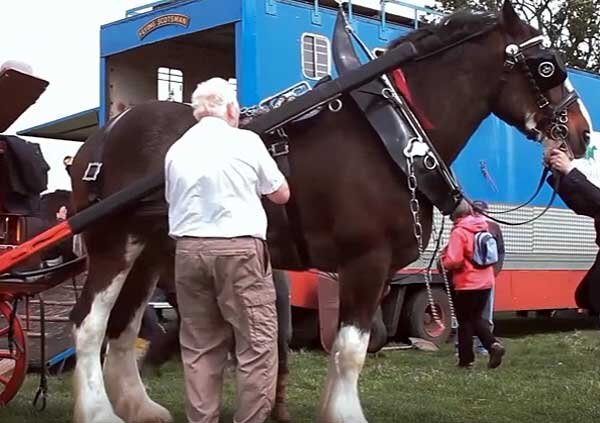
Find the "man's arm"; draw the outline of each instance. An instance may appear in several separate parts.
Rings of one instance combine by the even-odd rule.
[[[559,150],[554,150],[551,155],[550,162],[554,171],[560,176],[560,182],[558,188],[558,193],[561,198],[575,213],[595,218],[596,216],[600,215],[600,189],[595,185],[589,181],[585,175],[575,168],[572,162],[567,155]],[[548,183],[554,187],[557,176],[551,175],[548,179]]]
[[[256,143],[258,150],[258,186],[260,194],[265,196],[271,201],[276,204],[283,204],[287,203],[290,197],[290,191],[289,186],[284,176],[279,169],[273,158],[271,157],[261,139],[256,135]]]
[[[169,191],[170,193],[169,184],[169,177],[170,159],[168,153],[165,158],[164,169],[165,178],[164,179],[164,189],[165,201],[169,204],[170,204],[170,200]]]
[[[560,175],[561,177],[558,189],[558,194],[568,207],[573,210],[576,214],[588,216],[594,218],[600,214],[600,189],[588,180],[585,175],[575,168],[565,175]],[[554,174],[548,178],[548,182],[553,188],[556,180]]]
[[[288,202],[290,197],[290,191],[289,186],[286,180],[284,178],[283,182],[279,188],[271,194],[267,194],[266,197],[271,201],[276,204],[284,204]]]

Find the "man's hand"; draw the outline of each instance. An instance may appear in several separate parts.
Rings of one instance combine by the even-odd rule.
[[[562,151],[558,149],[554,149],[551,153],[549,163],[553,170],[555,170],[562,174],[566,175],[575,167],[571,160],[567,155],[567,154]]]

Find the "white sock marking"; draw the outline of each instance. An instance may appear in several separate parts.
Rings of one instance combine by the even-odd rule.
[[[320,410],[320,423],[366,423],[358,395],[358,379],[365,360],[369,339],[369,332],[365,332],[354,326],[344,326],[339,331],[332,349],[325,389],[322,395]]]
[[[74,333],[77,355],[77,360],[74,377],[75,399],[74,421],[84,423],[119,423],[123,422],[114,413],[105,390],[100,358],[101,345],[105,335],[109,315],[116,301],[133,263],[143,249],[143,244],[135,244],[129,237],[125,249],[126,268],[117,274],[105,290],[96,294],[92,302],[90,310],[79,327],[74,329]]]
[[[135,349],[135,344],[147,302],[153,291],[155,283],[152,288],[132,318],[129,324],[117,339],[110,340],[103,368],[104,374],[104,379],[108,396],[118,415],[126,421],[137,422],[145,421],[160,422],[169,422],[173,420],[167,410],[150,399],[142,382],[137,365]]]

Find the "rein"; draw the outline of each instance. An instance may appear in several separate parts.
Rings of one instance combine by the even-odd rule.
[[[469,197],[463,194],[464,200],[480,214],[497,223],[510,226],[521,226],[533,222],[541,217],[548,212],[555,200],[560,184],[560,177],[557,177],[555,182],[550,200],[544,209],[536,216],[525,221],[519,222],[509,222],[505,220],[494,217],[489,212],[485,212],[475,205]],[[549,168],[545,168],[544,172],[536,193],[528,202],[531,202],[539,192]],[[512,210],[513,211],[525,206],[527,203],[526,203]],[[506,213],[511,210],[501,212],[497,212],[494,214]]]
[[[543,186],[545,180],[550,170],[548,167],[544,167],[542,174],[539,181],[536,189],[532,196],[524,203],[520,205],[510,209],[501,211],[488,211],[487,214],[505,214],[519,210],[524,207],[528,205],[537,197],[541,190]],[[483,214],[479,208],[474,207],[479,213]]]

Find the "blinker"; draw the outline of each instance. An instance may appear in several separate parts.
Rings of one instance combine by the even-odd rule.
[[[518,44],[510,44],[504,49],[507,56],[507,63],[512,66],[520,62],[525,61],[525,63],[533,75],[538,86],[543,91],[547,91],[564,83],[567,77],[567,69],[556,50],[552,49],[550,41],[545,36],[537,36]]]
[[[556,51],[543,49],[531,55],[526,55],[526,64],[532,72],[540,89],[543,91],[547,91],[564,83],[567,78],[567,71],[565,66]]]

